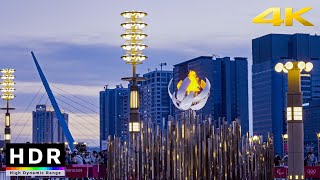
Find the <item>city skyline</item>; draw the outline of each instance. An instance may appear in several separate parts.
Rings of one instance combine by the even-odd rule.
[[[122,2],[101,1],[94,3],[87,3],[83,1],[79,3],[75,3],[59,1],[49,3],[40,1],[20,2],[4,2],[0,9],[0,22],[5,25],[0,31],[0,44],[1,68],[9,67],[17,69],[16,76],[17,87],[16,97],[12,102],[13,106],[17,108],[12,114],[12,125],[18,124],[11,130],[19,132],[25,126],[21,136],[27,136],[31,127],[27,120],[31,114],[32,108],[28,109],[29,114],[24,113],[29,103],[42,85],[32,62],[30,51],[34,50],[51,84],[98,105],[98,93],[106,83],[112,86],[122,83],[120,78],[130,74],[129,70],[120,57],[123,51],[118,47],[122,44],[120,36],[121,28],[119,24],[123,22],[119,14],[124,10],[141,9],[151,13],[145,20],[152,23],[152,28],[147,30],[151,37],[146,41],[150,47],[145,53],[151,58],[138,68],[138,73],[143,74],[149,69],[160,68],[158,64],[165,61],[169,64],[165,69],[171,69],[174,64],[202,55],[216,54],[222,56],[237,56],[248,57],[249,63],[249,79],[251,79],[251,39],[270,33],[284,33],[289,34],[298,32],[315,34],[320,32],[317,28],[304,27],[298,24],[292,28],[282,27],[273,27],[269,25],[256,26],[250,22],[252,18],[270,6],[270,2],[261,2],[254,8],[243,11],[250,4],[248,0],[234,6],[230,7],[227,2],[217,3],[210,1],[205,1],[201,3],[196,3],[192,1],[185,2],[183,7],[177,2],[167,2],[172,6],[166,7],[166,12],[161,11],[167,3],[161,3],[142,1],[136,5],[132,3],[127,3],[125,8]],[[275,6],[300,8],[306,5],[302,2],[283,1],[282,2],[272,1]],[[314,5],[314,10],[304,16],[315,24],[319,24],[319,20],[315,18],[319,13],[315,2],[308,5]],[[190,31],[184,32],[185,29],[190,27],[189,18],[184,18],[184,13],[175,13],[180,12],[194,11],[191,20],[195,20]],[[238,13],[241,20],[236,22],[232,22],[233,16],[223,13],[225,9]],[[240,25],[247,26],[250,31],[235,29]],[[219,13],[224,15],[226,23],[218,18]],[[59,9],[59,13],[52,11],[53,8]],[[113,8],[108,8],[108,4],[112,4]],[[12,12],[20,12],[18,16]],[[75,20],[83,18],[83,22]],[[72,10],[65,7],[75,7]],[[91,115],[98,117],[98,113]],[[17,140],[24,141],[24,137]],[[64,6],[66,2],[70,6]],[[61,95],[66,93],[59,91]],[[16,139],[14,133],[12,139]],[[110,74],[114,74],[111,78]]]

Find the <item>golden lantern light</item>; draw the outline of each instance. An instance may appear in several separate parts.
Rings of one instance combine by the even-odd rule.
[[[131,18],[133,17],[138,18],[142,18],[148,15],[147,14],[147,13],[140,11],[126,11],[122,13],[121,12],[121,16],[125,17],[126,18]]]
[[[2,94],[1,97],[2,99],[7,101],[11,100],[15,97],[13,93],[16,90],[13,87],[14,83],[15,84],[13,80],[15,79],[15,76],[12,74],[16,71],[13,69],[3,69],[1,70],[2,76],[1,75],[2,83],[1,81],[0,85],[4,86],[1,89]]]
[[[275,71],[280,73],[281,72],[283,71],[284,73],[288,73],[288,71],[293,69],[296,68],[300,70],[300,72],[303,70],[307,71],[305,72],[310,72],[313,68],[313,64],[310,62],[304,63],[306,62],[301,61],[297,62],[293,62],[289,61],[289,62],[284,63],[286,64],[281,63],[277,63],[275,67]]]
[[[284,140],[288,139],[288,134],[283,134],[282,137]]]
[[[126,22],[122,23],[121,26],[126,29],[124,34],[120,35],[126,42],[126,44],[122,45],[121,48],[123,48],[126,52],[127,53],[123,56],[121,58],[128,63],[131,64],[135,65],[136,64],[140,64],[142,61],[147,59],[147,56],[146,56],[142,54],[142,50],[146,49],[148,46],[144,44],[142,44],[142,40],[148,36],[142,32],[143,28],[147,27],[147,24],[143,22],[141,18],[147,16],[147,13],[139,11],[128,11],[121,13],[122,14],[120,15],[126,18]]]

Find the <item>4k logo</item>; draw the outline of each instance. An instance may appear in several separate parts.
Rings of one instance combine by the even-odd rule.
[[[266,10],[254,18],[253,18],[252,22],[257,24],[268,23],[273,24],[273,26],[279,26],[284,23],[286,27],[287,26],[292,26],[293,24],[293,20],[295,20],[305,26],[314,26],[312,23],[303,18],[302,17],[303,14],[311,10],[313,8],[309,7],[303,8],[295,12],[294,13],[293,8],[285,8],[285,19],[281,19],[281,8],[277,7],[273,7]],[[271,19],[267,19],[267,16],[271,14],[272,16],[272,18]]]

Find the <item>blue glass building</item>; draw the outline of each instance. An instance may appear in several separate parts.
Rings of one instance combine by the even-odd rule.
[[[248,69],[247,58],[243,58],[237,57],[233,60],[228,57],[214,59],[210,56],[201,56],[196,58],[174,65],[173,76],[175,85],[181,80],[187,77],[190,70],[196,71],[201,80],[207,78],[211,83],[211,90],[209,98],[205,107],[197,112],[199,114],[208,115],[212,115],[217,122],[221,118],[225,118],[229,123],[237,118],[241,122],[242,132],[243,134],[249,131],[248,101]],[[180,112],[177,108],[174,115],[179,116]]]
[[[66,140],[63,130],[57,118],[54,110],[52,106],[46,105],[42,104],[44,105],[36,105],[36,110],[32,112],[32,118],[33,116],[32,125],[32,142],[35,143],[48,143],[65,142]],[[63,109],[62,111],[62,115],[63,115],[67,125],[68,125],[68,114],[63,112]]]
[[[101,142],[107,140],[109,136],[114,137],[114,136],[123,138],[121,140],[127,140],[128,138],[129,104],[129,93],[128,88],[124,88],[120,85],[113,89],[108,89],[108,87],[105,87],[105,90],[100,92],[100,147],[102,147]]]
[[[162,126],[163,122],[167,122],[169,115],[173,115],[173,105],[167,91],[169,81],[172,79],[173,71],[168,71],[157,70],[146,73],[142,76],[147,80],[139,83],[140,95],[140,109],[141,119],[144,121],[148,121],[150,120],[161,126]]]
[[[317,156],[319,151],[318,144],[318,139],[317,141],[316,133],[320,133],[320,67],[320,60],[311,60],[314,65],[314,69],[312,70],[310,74],[303,74],[301,78],[302,78],[302,83],[301,88],[303,89],[304,103],[303,111],[304,129],[305,134],[304,136],[305,152],[309,152],[307,151],[312,150],[314,151]],[[319,49],[320,51],[320,46]]]
[[[319,151],[318,146],[318,139],[316,135],[316,134],[320,132],[320,99],[316,99],[318,100],[314,100],[309,103],[306,103],[303,109],[304,117],[304,128],[305,134],[304,138],[305,142],[305,152],[307,152],[312,149],[317,156]]]
[[[252,43],[253,63],[252,70],[253,122],[253,133],[267,137],[268,132],[272,133],[274,137],[274,144],[276,153],[282,154],[282,137],[281,135],[286,133],[286,119],[285,119],[287,83],[287,78],[285,73],[275,73],[274,68],[275,64],[279,62],[284,62],[288,59],[308,61],[312,61],[316,67],[320,56],[320,37],[307,34],[296,34],[292,35],[278,34],[270,34],[265,36],[253,39]],[[319,83],[319,68],[315,68],[310,74],[303,73],[302,78],[302,87],[304,103],[309,102],[319,97],[320,88]],[[308,132],[305,130],[305,136],[308,136]]]

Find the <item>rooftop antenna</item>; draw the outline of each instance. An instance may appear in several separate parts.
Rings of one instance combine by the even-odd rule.
[[[212,59],[216,60],[214,59],[219,58],[220,58],[220,56],[216,54],[212,54]]]
[[[165,63],[161,63],[159,64],[161,68],[161,72],[162,71],[162,67],[167,65],[167,63],[163,62]]]

